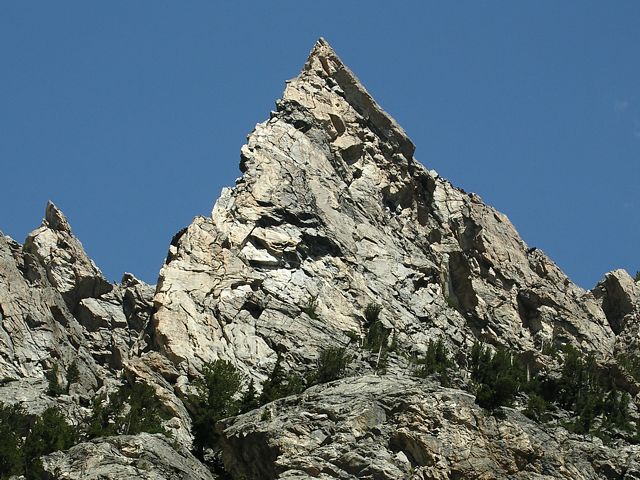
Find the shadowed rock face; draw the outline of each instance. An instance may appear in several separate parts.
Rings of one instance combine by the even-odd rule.
[[[126,273],[119,285],[108,282],[85,252],[61,211],[49,202],[42,225],[28,236],[24,245],[0,235],[0,404],[20,404],[30,416],[57,405],[75,425],[86,419],[95,395],[113,393],[123,381],[151,384],[163,407],[164,428],[173,434],[170,442],[156,435],[119,436],[93,440],[43,458],[43,468],[55,478],[213,478],[201,462],[188,453],[192,443],[188,396],[205,363],[218,359],[229,360],[259,387],[280,356],[285,369],[305,374],[314,367],[320,351],[330,346],[347,346],[353,358],[345,379],[315,387],[210,427],[217,428],[226,468],[239,479],[366,478],[384,479],[425,478],[639,478],[638,447],[621,441],[609,447],[594,437],[568,434],[560,413],[551,425],[536,424],[522,415],[523,403],[497,417],[477,407],[471,394],[414,378],[408,357],[424,354],[431,339],[442,339],[458,360],[478,341],[524,353],[529,367],[557,365],[548,348],[569,345],[595,356],[619,386],[636,395],[640,385],[618,366],[612,355],[637,356],[640,346],[640,287],[625,271],[613,271],[589,293],[576,286],[539,249],[527,247],[506,217],[427,169],[414,158],[415,146],[400,127],[376,102],[326,42],[318,40],[299,76],[289,81],[269,120],[256,126],[241,150],[240,168],[243,174],[234,187],[224,189],[209,217],[199,217],[173,237],[155,289]],[[365,334],[365,307],[373,303],[382,306],[380,321],[393,335],[395,350],[389,354],[385,376],[373,373],[377,355],[356,346]],[[65,395],[48,396],[46,375],[56,366]],[[81,378],[67,386],[65,376],[74,363]],[[462,387],[468,374],[463,363],[454,386]],[[637,420],[637,395],[630,406]]]
[[[640,288],[632,277],[624,270],[616,270],[606,274],[605,278],[593,289],[593,293],[597,300],[601,301],[601,306],[610,325],[615,334],[619,334],[625,329],[625,320],[631,321],[631,318],[626,319],[627,316],[632,316],[638,313],[638,307],[640,304]]]

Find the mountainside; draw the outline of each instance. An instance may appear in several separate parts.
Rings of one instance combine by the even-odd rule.
[[[174,236],[155,288],[126,273],[120,284],[110,284],[86,254],[62,213],[50,202],[42,224],[21,244],[0,234],[0,429],[18,453],[0,446],[0,479],[23,474],[30,478],[90,479],[95,478],[373,479],[520,478],[640,478],[640,284],[621,269],[610,273],[590,292],[577,287],[541,250],[527,247],[505,215],[484,204],[478,195],[458,189],[413,158],[414,145],[395,121],[375,101],[323,38],[318,40],[299,76],[289,82],[268,121],[257,125],[241,150],[241,178],[218,198],[210,217],[199,217]],[[40,435],[59,410],[57,433],[66,421],[76,432],[68,437]]]

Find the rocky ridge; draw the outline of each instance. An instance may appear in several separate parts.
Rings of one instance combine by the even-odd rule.
[[[244,174],[233,189],[224,189],[210,218],[197,218],[171,248],[167,264],[162,268],[154,301],[158,309],[154,317],[159,349],[188,372],[215,358],[226,358],[258,378],[270,370],[279,351],[299,364],[312,362],[321,346],[346,341],[348,331],[361,333],[364,307],[371,302],[381,303],[386,321],[407,348],[426,345],[428,339],[442,334],[458,348],[466,348],[477,339],[493,344],[534,351],[555,334],[555,339],[604,355],[612,353],[615,336],[594,296],[573,284],[540,250],[528,249],[506,217],[482,203],[478,196],[460,191],[412,158],[413,146],[401,128],[381,109],[326,43],[319,41],[299,77],[290,81],[270,120],[257,126],[242,150],[241,168]],[[310,298],[317,299],[320,322],[308,317],[303,311]]]
[[[560,422],[545,425],[526,418],[517,405],[496,416],[474,404],[474,396],[463,389],[468,376],[463,363],[465,355],[477,341],[523,354],[532,369],[555,365],[549,350],[570,346],[594,357],[620,388],[637,395],[638,383],[615,359],[638,357],[640,320],[640,285],[623,270],[612,271],[590,292],[577,287],[541,250],[527,247],[505,216],[421,165],[413,156],[415,147],[400,126],[381,108],[322,38],[314,47],[299,76],[289,82],[268,121],[257,125],[241,152],[241,177],[233,188],[224,189],[209,217],[199,217],[174,237],[155,288],[126,273],[120,284],[110,284],[87,256],[63,214],[50,202],[42,224],[21,244],[0,235],[0,404],[21,406],[34,417],[50,406],[59,406],[72,424],[80,424],[91,412],[94,397],[113,393],[122,383],[150,384],[162,403],[164,426],[174,440],[146,434],[98,438],[43,458],[43,468],[53,478],[214,478],[190,452],[192,439],[189,396],[206,363],[227,359],[260,389],[279,359],[286,370],[305,375],[315,367],[319,354],[329,346],[347,347],[353,359],[344,379],[314,387],[217,424],[225,467],[236,478],[640,478],[639,448],[624,439],[611,446],[595,437],[567,432]],[[449,388],[412,375],[411,358],[421,356],[435,339],[441,339],[459,362],[460,376]],[[384,371],[379,368],[380,355],[358,348],[367,334],[366,306],[381,305],[380,320],[394,337]],[[52,371],[67,392],[53,397],[48,390]],[[80,371],[76,382],[66,381],[72,364]],[[629,408],[636,415],[637,396]]]

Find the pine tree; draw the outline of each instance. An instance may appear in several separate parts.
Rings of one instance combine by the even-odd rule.
[[[259,407],[259,398],[256,391],[253,378],[251,379],[247,388],[242,397],[240,401],[240,405],[239,409],[241,413],[245,413]]]
[[[202,457],[205,448],[212,448],[216,446],[218,438],[214,425],[220,420],[237,414],[240,410],[239,402],[235,398],[239,391],[242,383],[242,377],[240,373],[230,362],[223,360],[218,360],[204,365],[202,377],[195,382],[197,394],[190,399],[192,405],[193,417],[194,448],[197,455]]]

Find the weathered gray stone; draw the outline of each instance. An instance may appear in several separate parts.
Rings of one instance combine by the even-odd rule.
[[[76,237],[72,235],[68,221],[62,212],[50,201],[46,208],[45,217],[41,226],[30,234],[25,241],[24,250],[35,257],[46,270],[47,276],[52,286],[58,290],[63,296],[72,310],[80,299],[91,297],[95,298],[111,290],[112,286],[102,275],[100,271],[86,254],[83,247]]]
[[[72,234],[67,219],[53,204],[48,203],[42,226],[30,235],[24,247],[7,237],[0,235],[0,379],[26,380],[20,384],[28,392],[42,396],[41,405],[57,405],[66,411],[70,409],[65,399],[46,397],[48,390],[45,374],[57,368],[57,381],[62,389],[86,403],[90,401],[97,390],[106,384],[116,386],[118,373],[124,360],[147,350],[150,342],[148,327],[151,316],[153,289],[129,275],[125,277],[123,285],[106,285],[99,271],[88,258],[80,243]],[[0,385],[0,403],[20,403],[31,412],[31,407],[18,399],[4,386]],[[66,375],[73,364],[79,370],[79,378],[70,386]],[[39,388],[34,390],[31,381]]]
[[[633,465],[636,472],[640,450],[639,446],[606,446],[597,438],[570,434],[562,428],[554,427],[543,428],[512,409],[505,408],[501,415],[493,416],[475,405],[473,396],[458,390],[440,387],[432,383],[401,376],[359,376],[311,388],[300,395],[275,401],[247,414],[227,420],[218,427],[223,437],[225,463],[233,475],[249,479],[306,478],[447,479],[451,478],[514,479],[587,479],[620,478],[629,473],[628,466]]]
[[[222,192],[209,217],[199,217],[173,238],[156,288],[126,273],[119,285],[109,283],[85,252],[62,213],[50,202],[42,225],[28,236],[24,246],[0,234],[0,404],[17,404],[34,417],[50,406],[58,406],[75,426],[86,419],[96,394],[112,394],[124,381],[150,384],[161,401],[165,427],[173,439],[147,434],[96,439],[43,458],[43,465],[53,478],[214,478],[188,451],[193,440],[186,398],[207,361],[228,359],[259,387],[281,357],[285,369],[310,374],[322,349],[345,345],[353,358],[347,370],[349,378],[310,389],[218,424],[226,465],[239,479],[476,478],[547,479],[640,478],[639,448],[618,438],[609,446],[595,437],[573,435],[559,425],[569,419],[567,412],[556,412],[554,421],[542,427],[521,415],[521,403],[495,417],[475,405],[463,359],[470,346],[478,341],[524,353],[530,366],[558,367],[549,347],[569,345],[593,354],[617,386],[633,394],[632,421],[637,422],[640,385],[615,359],[636,357],[640,351],[640,286],[624,271],[612,271],[591,293],[578,288],[539,249],[526,247],[507,217],[422,166],[413,156],[415,147],[400,126],[382,109],[323,39],[316,44],[299,76],[290,81],[269,120],[256,126],[241,151],[241,179]],[[448,389],[412,377],[411,356],[423,354],[432,339],[442,338],[461,365]],[[366,334],[364,309],[373,302],[381,306],[380,321],[392,334],[393,351],[382,363],[380,354],[359,347]],[[62,393],[52,398],[45,374],[55,368]],[[74,364],[81,377],[70,385],[66,377]]]
[[[53,478],[60,480],[117,480],[128,479],[161,480],[211,480],[215,478],[189,451],[159,434],[153,435],[143,433],[136,436],[122,436],[102,438],[76,445],[66,452],[56,452],[42,459],[44,470]]]
[[[190,446],[193,439],[191,432],[191,419],[185,405],[175,392],[174,386],[178,380],[179,374],[174,365],[165,357],[156,352],[149,352],[137,357],[133,357],[124,362],[124,373],[132,382],[141,382],[153,386],[157,396],[163,406],[162,416],[167,418],[163,425],[173,438],[182,445]]]
[[[82,328],[69,311],[61,295],[50,283],[41,266],[28,254],[23,254],[20,245],[7,237],[0,237],[0,310],[3,314],[0,332],[0,378],[8,377],[13,378],[43,378],[44,372],[57,364],[62,374],[74,360],[85,374],[81,380],[88,390],[98,385],[96,375],[100,376],[100,370],[83,346],[85,336]]]
[[[630,275],[624,269],[619,269],[606,274],[605,278],[592,290],[593,295],[601,302],[601,306],[613,331],[617,334],[621,333],[625,326],[624,321],[627,315],[637,314],[640,310],[640,287]]]
[[[227,359],[260,381],[272,367],[279,351],[291,365],[311,365],[322,347],[344,343],[348,332],[362,333],[363,311],[369,302],[383,305],[383,320],[394,329],[404,350],[424,349],[430,338],[445,337],[458,348],[466,349],[477,339],[522,350],[541,351],[545,343],[570,344],[603,356],[612,354],[614,337],[601,307],[591,294],[574,285],[540,250],[528,249],[506,217],[482,203],[478,196],[457,189],[413,159],[413,145],[401,128],[379,107],[325,41],[318,41],[300,75],[289,82],[269,121],[258,125],[242,149],[242,177],[233,189],[224,189],[209,218],[199,217],[176,239],[161,273],[155,298],[155,338],[159,349],[189,375],[197,375],[203,363],[219,358]],[[303,313],[311,298],[317,300],[316,319]]]

